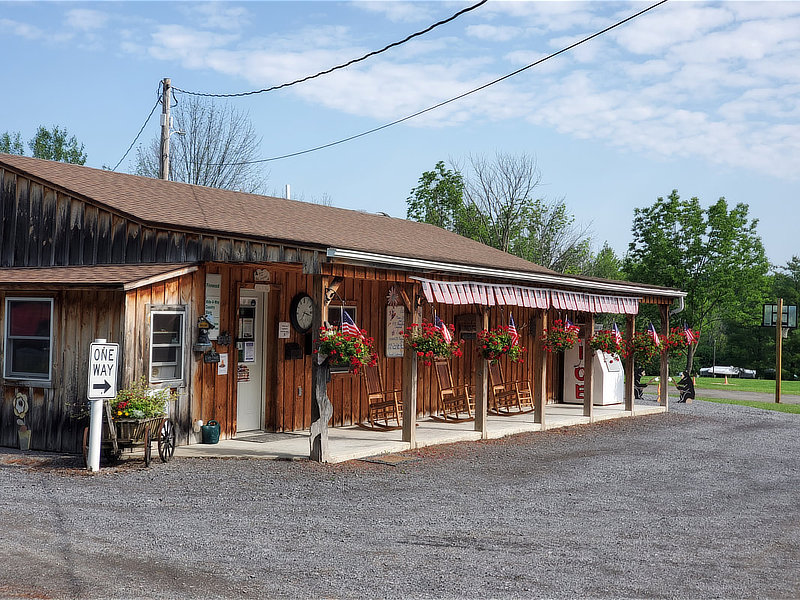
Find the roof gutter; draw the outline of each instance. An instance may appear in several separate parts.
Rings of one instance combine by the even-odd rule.
[[[638,285],[613,282],[586,281],[565,275],[554,275],[450,263],[381,254],[329,247],[326,254],[329,259],[339,259],[352,262],[378,264],[392,268],[431,270],[457,274],[517,280],[541,284],[575,287],[584,290],[588,289],[593,291],[622,293],[641,296],[663,296],[681,299],[686,296],[686,292],[662,288],[643,287]]]

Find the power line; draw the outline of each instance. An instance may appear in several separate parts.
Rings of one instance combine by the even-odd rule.
[[[157,99],[147,118],[137,134],[133,141],[128,148],[125,153],[115,166],[110,170],[115,171],[126,157],[135,144],[138,139],[144,130],[151,118],[155,110],[160,103],[162,97],[160,91],[157,98]]]
[[[618,22],[532,63],[471,90],[402,118],[369,130],[332,142],[308,149],[287,154],[259,160],[217,164],[240,165],[270,162],[293,157],[317,151],[341,144],[382,130],[401,123],[456,101],[501,82],[555,57],[610,31],[630,21],[667,2],[669,0],[661,0],[655,4]],[[208,163],[214,165],[218,163]]]
[[[186,94],[205,97],[216,97],[220,98],[241,97],[269,92],[298,84],[330,73],[337,70],[345,68],[351,65],[365,60],[371,57],[382,53],[392,48],[403,44],[414,38],[425,34],[438,27],[454,20],[460,16],[477,8],[486,3],[489,0],[482,0],[476,4],[461,10],[450,17],[434,24],[423,30],[414,33],[399,41],[390,44],[379,50],[370,52],[359,58],[353,59],[343,64],[338,65],[312,75],[286,83],[258,90],[239,93],[219,94],[195,92],[184,90],[178,87],[173,86],[173,91],[179,91]]]

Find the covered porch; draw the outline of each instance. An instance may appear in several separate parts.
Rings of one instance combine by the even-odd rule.
[[[328,454],[326,462],[335,463],[394,453],[433,445],[501,438],[516,434],[589,424],[605,420],[664,413],[667,409],[653,401],[643,400],[635,403],[632,410],[625,410],[625,404],[595,406],[591,416],[584,416],[583,406],[574,404],[549,404],[546,408],[546,418],[544,424],[537,422],[533,413],[504,416],[487,415],[486,436],[475,430],[475,422],[443,423],[427,418],[418,421],[414,445],[403,440],[403,430],[375,431],[353,426],[331,428],[328,432]],[[176,456],[183,458],[254,458],[278,460],[308,460],[310,430],[282,433],[255,432],[239,435],[232,439],[222,440],[217,444],[194,444],[176,448]]]

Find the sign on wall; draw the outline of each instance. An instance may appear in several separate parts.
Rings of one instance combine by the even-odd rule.
[[[221,286],[221,274],[206,273],[205,298],[205,314],[210,316],[216,327],[208,332],[208,337],[211,341],[217,339],[220,326]]]
[[[387,305],[386,332],[386,357],[402,357],[404,354],[404,339],[403,335],[405,327],[405,313],[403,305],[395,306]]]

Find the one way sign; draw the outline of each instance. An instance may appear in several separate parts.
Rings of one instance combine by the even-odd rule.
[[[114,398],[117,394],[117,374],[119,345],[115,343],[105,343],[95,342],[90,345],[90,355],[88,375],[88,399],[99,399]]]

